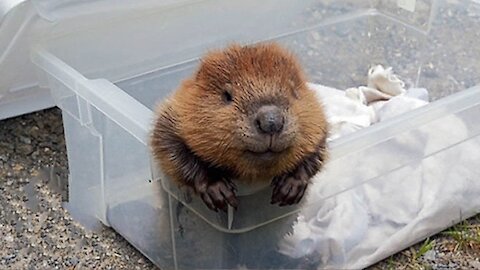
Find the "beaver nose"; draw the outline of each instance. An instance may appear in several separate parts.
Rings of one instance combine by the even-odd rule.
[[[255,124],[259,132],[272,135],[281,132],[283,128],[284,124],[284,119],[283,115],[281,111],[277,106],[270,105],[266,105],[259,108],[257,112],[255,120]]]

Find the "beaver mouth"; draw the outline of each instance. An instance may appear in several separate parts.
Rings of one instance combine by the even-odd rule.
[[[268,161],[272,160],[276,158],[283,153],[286,149],[280,150],[281,151],[276,151],[272,149],[268,149],[264,151],[259,151],[247,150],[245,151],[248,157],[255,158],[253,159]]]
[[[293,145],[293,141],[295,133],[289,132],[285,132],[280,135],[275,135],[261,136],[257,134],[253,136],[241,136],[241,140],[243,144],[243,150],[246,158],[258,161],[272,162],[277,160],[287,152]]]

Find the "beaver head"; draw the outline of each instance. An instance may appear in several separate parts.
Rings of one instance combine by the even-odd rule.
[[[227,169],[238,177],[255,179],[272,177],[291,170],[306,156],[316,151],[319,145],[324,145],[327,134],[327,125],[322,106],[312,91],[307,88],[305,76],[293,54],[274,43],[268,43],[248,46],[232,45],[225,50],[209,52],[201,61],[199,68],[191,79],[185,81],[176,94],[175,107],[179,117],[179,133],[192,152],[203,160],[215,166]]]

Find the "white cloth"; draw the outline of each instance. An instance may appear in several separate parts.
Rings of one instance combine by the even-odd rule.
[[[369,126],[376,123],[404,113],[422,106],[428,104],[428,93],[426,89],[420,88],[412,88],[405,91],[404,84],[393,72],[391,68],[384,69],[380,64],[371,68],[368,73],[368,86],[361,86],[357,88],[349,88],[344,91],[317,84],[309,83],[309,88],[315,92],[324,105],[327,118],[331,126],[331,133],[329,137],[329,141]]]
[[[464,113],[459,115],[447,114],[440,118],[425,122],[378,143],[376,147],[363,149],[330,161],[323,172],[315,177],[305,200],[305,206],[300,211],[292,231],[279,242],[279,251],[292,258],[315,257],[321,262],[320,269],[361,269],[377,262],[480,211],[480,180],[478,182],[480,153],[480,136],[475,136],[479,130],[471,119],[475,114]],[[428,96],[425,89],[403,89],[403,84],[388,70],[377,68],[369,73],[369,86],[350,89],[346,92],[310,83],[311,88],[319,94],[325,104],[328,118],[334,128],[334,132],[330,138],[337,138],[365,127],[427,104]]]

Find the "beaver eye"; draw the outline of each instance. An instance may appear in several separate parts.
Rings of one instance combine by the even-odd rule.
[[[224,102],[229,103],[231,103],[233,101],[233,97],[232,96],[228,91],[224,91],[222,95]]]

